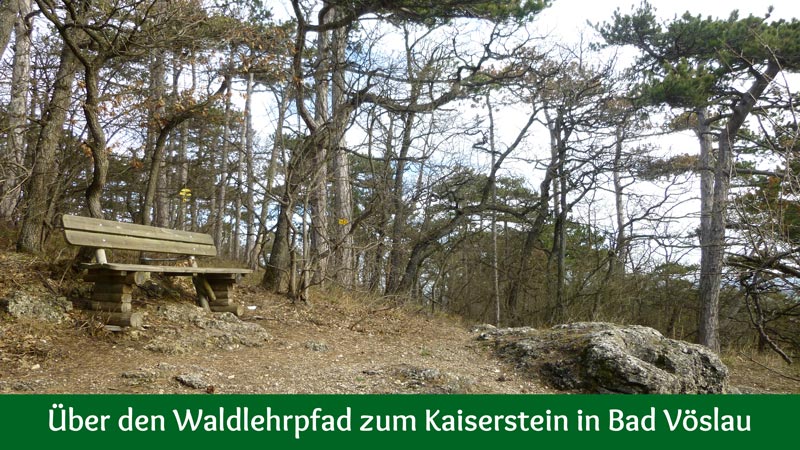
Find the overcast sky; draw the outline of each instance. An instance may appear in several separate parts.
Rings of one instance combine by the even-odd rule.
[[[640,4],[640,0],[554,0],[553,5],[542,13],[538,22],[544,32],[552,30],[554,34],[570,40],[577,36],[581,30],[587,30],[587,21],[594,23],[609,21],[617,7],[624,13],[630,12],[633,7]],[[697,15],[727,18],[732,10],[739,10],[741,16],[753,15],[762,16],[766,14],[769,5],[775,6],[772,17],[789,19],[800,17],[800,0],[775,0],[762,2],[750,0],[650,0],[658,15],[665,19],[670,19],[687,11]]]

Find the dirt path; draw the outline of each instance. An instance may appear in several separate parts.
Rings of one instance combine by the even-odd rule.
[[[5,319],[0,325],[0,392],[63,393],[180,393],[203,392],[226,393],[540,393],[552,391],[497,360],[467,330],[450,319],[347,297],[314,299],[313,305],[297,305],[254,288],[242,287],[238,298],[249,307],[241,320],[206,315],[186,301],[163,301],[135,304],[135,308],[147,311],[145,329],[114,333],[84,323],[79,312],[72,313],[75,322],[56,325]]]

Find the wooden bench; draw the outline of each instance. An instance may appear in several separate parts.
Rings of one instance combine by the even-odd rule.
[[[183,231],[76,216],[64,215],[62,221],[66,241],[72,245],[95,248],[96,263],[81,264],[88,271],[83,279],[94,283],[92,297],[82,307],[92,311],[108,324],[123,326],[142,326],[142,313],[132,311],[131,295],[134,284],[140,284],[145,278],[147,273],[158,273],[170,276],[191,276],[197,293],[197,304],[215,312],[231,312],[241,314],[241,307],[231,302],[231,290],[238,278],[253,271],[248,269],[235,268],[197,267],[195,256],[216,256],[217,251],[211,236],[207,234]],[[185,255],[189,263],[187,267],[142,264],[124,264],[108,262],[105,249],[115,249]]]

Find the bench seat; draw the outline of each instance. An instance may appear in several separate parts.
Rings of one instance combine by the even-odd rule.
[[[183,275],[200,274],[236,274],[245,275],[253,272],[249,269],[231,268],[203,267],[163,266],[157,265],[105,263],[103,264],[91,263],[81,264],[81,268],[93,270],[106,270],[132,272],[144,272],[168,274],[179,274]]]

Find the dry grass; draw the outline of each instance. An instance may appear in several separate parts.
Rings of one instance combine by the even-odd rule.
[[[796,362],[790,366],[774,352],[759,352],[755,350],[747,350],[743,351],[730,351],[721,358],[731,371],[730,380],[731,385],[738,387],[742,392],[769,393],[800,393],[800,365]]]

